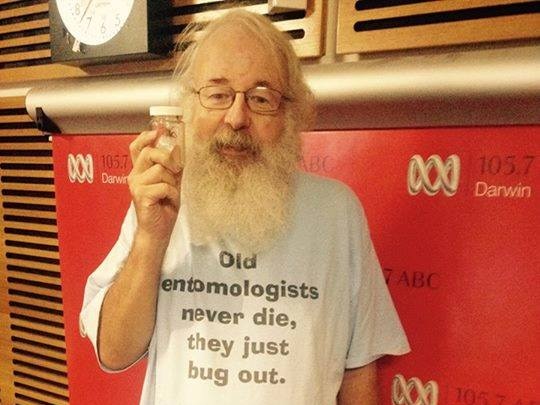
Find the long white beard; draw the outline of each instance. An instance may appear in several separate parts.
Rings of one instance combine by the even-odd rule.
[[[188,154],[183,181],[183,198],[186,208],[192,243],[200,245],[215,241],[225,241],[247,252],[257,253],[267,248],[284,232],[290,219],[294,177],[300,155],[300,136],[286,128],[277,143],[272,145],[259,145],[248,136],[224,126],[211,139],[202,141],[194,134],[191,150]],[[217,152],[222,145],[240,145],[251,152],[249,159],[241,164],[225,158]]]

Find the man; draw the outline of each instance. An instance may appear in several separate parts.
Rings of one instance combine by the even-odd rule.
[[[128,179],[133,203],[124,222],[118,242],[103,263],[88,280],[80,323],[94,344],[101,366],[107,370],[123,370],[147,354],[148,364],[141,404],[224,404],[371,405],[377,403],[376,359],[386,354],[402,354],[410,350],[391,301],[370,240],[364,215],[354,195],[343,184],[298,172],[297,165],[300,154],[299,130],[303,130],[311,115],[311,97],[290,44],[264,17],[236,10],[211,23],[196,43],[183,53],[177,74],[185,116],[188,144],[187,159],[183,173],[177,159],[177,149],[172,154],[154,147],[158,132],[144,132],[130,145],[134,167]]]

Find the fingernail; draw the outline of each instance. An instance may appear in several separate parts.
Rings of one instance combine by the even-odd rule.
[[[156,129],[156,133],[159,137],[160,136],[166,133],[166,129],[160,126]]]

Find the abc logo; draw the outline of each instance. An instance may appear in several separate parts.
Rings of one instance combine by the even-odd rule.
[[[78,155],[69,154],[67,159],[68,169],[68,176],[71,183],[79,182],[80,183],[89,182],[87,183],[92,183],[94,179],[94,168],[92,155],[88,154],[85,156],[79,153]]]
[[[460,160],[458,156],[454,154],[449,156],[444,163],[439,155],[432,155],[425,162],[420,155],[413,155],[409,162],[407,178],[408,186],[408,191],[410,195],[417,195],[423,190],[427,195],[432,196],[437,194],[441,189],[446,196],[453,196],[457,191],[460,174]],[[431,181],[430,174],[433,169],[436,175],[435,179]]]
[[[405,379],[403,375],[399,374],[392,379],[392,405],[438,405],[438,395],[439,391],[438,384],[432,380],[424,384],[422,382],[419,378],[413,377],[408,380]]]

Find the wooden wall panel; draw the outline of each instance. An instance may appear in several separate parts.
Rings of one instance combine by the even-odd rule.
[[[60,278],[52,156],[51,146],[47,137],[35,128],[25,111],[23,97],[0,99],[0,224],[2,238],[0,264],[0,399],[7,404],[53,404],[64,405],[68,403],[68,390],[61,285]]]
[[[317,57],[322,56],[324,51],[323,42],[324,38],[323,31],[325,26],[323,18],[326,14],[324,0],[309,0],[307,12],[293,12],[268,16],[280,30],[289,33],[292,38],[292,44],[297,54],[301,57]],[[190,22],[198,23],[202,25],[222,15],[231,8],[224,7],[230,2],[225,1],[191,0],[171,0],[175,11],[172,20],[173,31],[179,31]],[[259,14],[267,14],[267,3],[262,1],[252,1],[253,5],[247,5],[241,8]],[[174,34],[173,38],[175,43],[179,34]]]
[[[19,0],[0,3],[0,68],[5,68],[25,66],[45,64],[50,63],[50,51],[48,30],[49,26],[48,13],[48,4],[47,0]]]
[[[479,0],[473,1],[461,0],[411,1],[400,0],[382,3],[390,6],[382,7],[377,0],[344,0],[339,2],[339,7],[337,49],[338,53],[356,53],[401,50],[406,49],[485,43],[492,43],[503,41],[540,38],[540,1],[512,0]]]

